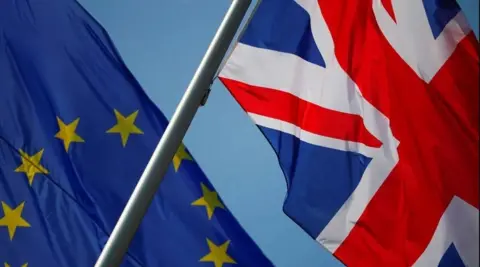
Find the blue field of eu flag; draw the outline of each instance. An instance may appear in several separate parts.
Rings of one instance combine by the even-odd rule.
[[[0,266],[22,267],[78,267],[93,266],[168,123],[166,118],[147,96],[124,64],[104,29],[74,0],[1,0],[0,8]],[[163,182],[128,251],[123,266],[203,266],[207,267],[248,266],[273,266],[231,214],[183,144],[177,152]]]

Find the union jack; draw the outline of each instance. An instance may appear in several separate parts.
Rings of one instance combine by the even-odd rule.
[[[285,213],[347,266],[479,266],[479,235],[478,104],[479,66],[477,41],[457,3],[450,0],[263,0],[220,74],[220,79],[236,100],[258,126],[275,151],[287,181],[288,192],[284,205]]]

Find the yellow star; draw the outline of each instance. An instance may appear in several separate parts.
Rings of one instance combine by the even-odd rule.
[[[215,208],[220,208],[225,209],[224,205],[221,202],[218,198],[218,194],[214,191],[210,191],[202,182],[201,184],[203,195],[204,196],[200,198],[193,202],[192,205],[197,206],[205,206],[207,211],[207,213],[209,220],[210,220],[213,215]]]
[[[4,265],[4,267],[10,267],[10,265],[9,264],[5,262]],[[26,263],[21,266],[22,267],[28,267],[28,263]]]
[[[57,119],[58,124],[59,128],[59,132],[54,136],[57,138],[63,140],[65,149],[68,152],[69,147],[72,142],[84,142],[84,140],[75,132],[78,125],[79,121],[80,118],[78,118],[69,124],[67,126],[58,116]]]
[[[143,134],[142,130],[139,129],[134,123],[138,114],[138,110],[134,112],[127,117],[125,117],[115,109],[114,111],[116,118],[117,122],[118,123],[106,132],[109,133],[119,133],[121,137],[123,147],[125,147],[128,140],[130,134]]]
[[[28,179],[30,185],[32,185],[34,177],[37,173],[49,174],[48,170],[43,167],[40,163],[44,150],[45,149],[41,149],[39,152],[32,156],[30,156],[22,150],[20,148],[19,152],[21,156],[22,164],[14,170],[16,171],[14,172],[24,172],[26,175]]]
[[[185,147],[183,143],[181,143],[173,159],[173,163],[175,171],[176,172],[177,172],[181,164],[182,160],[193,160],[191,156],[186,152]]]
[[[8,229],[10,240],[13,240],[14,235],[17,227],[30,227],[30,224],[21,217],[22,212],[24,207],[24,202],[23,202],[13,210],[6,204],[2,201],[2,206],[4,214],[4,217],[0,218],[0,226],[6,226]]]
[[[207,242],[210,252],[210,253],[206,255],[202,258],[201,257],[200,262],[213,262],[215,266],[216,267],[222,267],[224,263],[229,263],[236,264],[236,262],[227,254],[227,250],[230,243],[229,239],[223,244],[221,246],[217,246],[211,241],[207,238]]]

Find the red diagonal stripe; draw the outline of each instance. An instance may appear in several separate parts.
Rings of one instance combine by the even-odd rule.
[[[381,142],[376,138],[364,127],[363,120],[360,116],[336,111],[324,108],[317,105],[301,99],[291,94],[282,91],[254,86],[230,79],[219,78],[225,85],[245,111],[291,123],[309,132],[323,136],[350,141],[359,142],[371,147],[381,147]]]
[[[392,4],[392,0],[381,0],[382,3],[384,7],[387,12],[391,17],[395,22],[396,20],[395,15]]]

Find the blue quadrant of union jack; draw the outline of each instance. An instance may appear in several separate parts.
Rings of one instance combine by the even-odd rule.
[[[285,213],[347,266],[478,266],[478,79],[478,44],[457,2],[449,0],[346,0],[339,1],[315,0],[263,0],[247,29],[234,49],[220,75],[220,79],[256,124],[274,149],[287,181],[288,191],[284,206]]]

